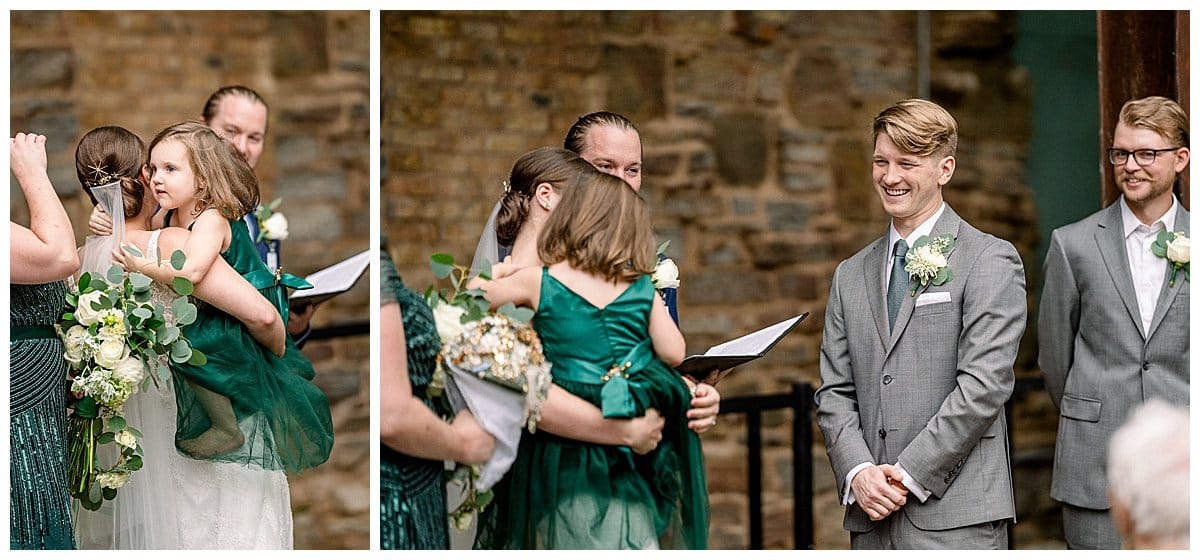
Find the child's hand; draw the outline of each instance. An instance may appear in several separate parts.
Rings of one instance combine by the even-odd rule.
[[[501,279],[511,275],[513,273],[519,269],[512,262],[511,256],[505,258],[503,262],[493,265],[491,271],[491,276],[493,280]]]
[[[139,257],[134,254],[129,252],[128,246],[123,245],[114,249],[112,253],[112,259],[114,263],[131,272],[140,271],[147,265],[151,263],[151,260]]]
[[[89,217],[88,223],[90,232],[94,235],[105,236],[112,234],[112,221],[101,206],[95,206]]]
[[[703,382],[694,387],[690,410],[686,413],[689,419],[688,426],[697,433],[704,433],[716,425],[719,411],[720,393],[713,387]]]

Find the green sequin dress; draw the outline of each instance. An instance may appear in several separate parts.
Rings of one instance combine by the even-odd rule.
[[[446,487],[442,477],[443,467],[442,462],[411,457],[381,444],[380,449],[380,541],[382,549],[449,549]],[[436,357],[441,345],[431,310],[420,295],[405,287],[394,265],[385,253],[381,253],[381,304],[399,303],[407,346],[408,372],[413,394],[433,410],[433,405],[427,394],[436,364]],[[382,340],[380,344],[391,344],[395,341]]]
[[[195,322],[182,329],[193,346],[207,355],[208,363],[201,366],[171,363],[172,371],[186,381],[175,383],[178,422],[176,442],[195,438],[210,429],[211,421],[192,384],[229,398],[245,443],[234,450],[197,459],[254,465],[270,470],[301,471],[320,465],[328,459],[333,443],[333,429],[328,397],[311,381],[316,376],[311,363],[299,350],[288,335],[284,357],[278,357],[256,342],[241,322],[214,307],[202,304]],[[288,317],[286,286],[298,279],[289,275],[279,278],[263,264],[243,220],[229,220],[232,235],[228,249],[220,256],[277,307],[282,317]]]
[[[63,345],[51,327],[58,320],[65,305],[65,286],[62,281],[38,285],[10,285],[11,312],[10,326],[10,549],[74,549],[74,542],[71,524],[67,472],[66,406],[67,374]]]
[[[682,377],[655,357],[649,342],[648,322],[655,291],[649,276],[642,276],[605,308],[597,308],[565,286],[543,269],[539,306],[534,321],[556,385],[600,407],[606,417],[635,417],[652,407],[661,412],[665,421],[660,445],[648,455],[636,455],[628,447],[600,445],[564,439],[542,431],[523,434],[515,463],[495,489],[495,502],[482,513],[476,549],[604,549],[703,548],[707,547],[708,503],[703,458],[697,435],[687,427],[686,413],[690,405],[690,393]],[[604,382],[600,379],[614,363],[629,364],[627,379]]]

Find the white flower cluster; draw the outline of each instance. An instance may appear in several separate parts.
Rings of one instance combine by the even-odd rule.
[[[922,280],[927,280],[936,277],[939,270],[947,265],[947,259],[934,244],[927,244],[907,252],[905,270],[912,277]]]
[[[531,326],[519,324],[505,315],[488,315],[479,320],[462,324],[460,318],[463,312],[461,308],[443,303],[434,308],[434,317],[443,343],[441,358],[459,369],[471,372],[479,377],[525,393],[525,418],[528,429],[533,432],[551,382],[551,365],[545,358],[540,340]]]
[[[97,474],[96,481],[102,488],[111,489],[118,489],[125,485],[129,479],[129,473],[124,471],[106,471]]]
[[[260,228],[263,238],[271,240],[283,240],[287,238],[289,233],[288,228],[288,222],[286,218],[282,213],[274,212],[269,217],[264,220],[260,221]]]

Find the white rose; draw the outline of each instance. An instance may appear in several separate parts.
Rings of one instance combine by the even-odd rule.
[[[461,316],[466,312],[462,308],[445,303],[439,303],[433,311],[434,318],[439,336],[443,342],[452,340],[464,332],[464,328],[461,322]]]
[[[655,288],[659,289],[678,288],[680,285],[678,268],[671,258],[666,258],[657,263],[653,273],[652,278]]]
[[[136,386],[145,378],[147,369],[145,364],[139,358],[132,356],[128,356],[113,367],[113,375],[122,381],[132,386]]]
[[[103,472],[96,475],[96,480],[103,488],[118,489],[125,485],[128,481],[129,475],[125,472]]]
[[[92,309],[91,304],[98,302],[103,295],[102,291],[94,291],[83,294],[79,296],[75,313],[75,317],[78,322],[85,326],[90,326],[97,323],[107,311],[103,309],[99,311]]]
[[[85,328],[79,325],[74,325],[64,335],[63,340],[65,349],[64,358],[73,368],[78,368],[86,358],[87,341],[89,337],[88,332]]]
[[[1170,261],[1185,264],[1190,263],[1190,239],[1183,234],[1176,234],[1172,241],[1168,242],[1167,247],[1167,256]]]
[[[128,430],[122,430],[115,434],[114,441],[120,445],[129,449],[134,449],[137,443],[137,439],[135,435]]]
[[[129,350],[122,339],[108,339],[101,342],[95,356],[96,363],[100,366],[107,369],[113,369],[129,355]]]
[[[285,240],[288,236],[288,222],[282,213],[275,212],[260,224],[264,238],[274,240]]]

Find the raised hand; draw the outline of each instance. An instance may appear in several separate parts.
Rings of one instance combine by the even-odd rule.
[[[885,464],[877,466],[870,466],[857,473],[850,483],[857,505],[874,521],[879,521],[898,510],[906,503],[907,489],[901,484],[894,484],[902,479],[903,475],[899,468],[894,465]]]
[[[47,169],[46,140],[45,135],[18,133],[10,141],[10,170],[19,180],[39,172],[44,175]]]

